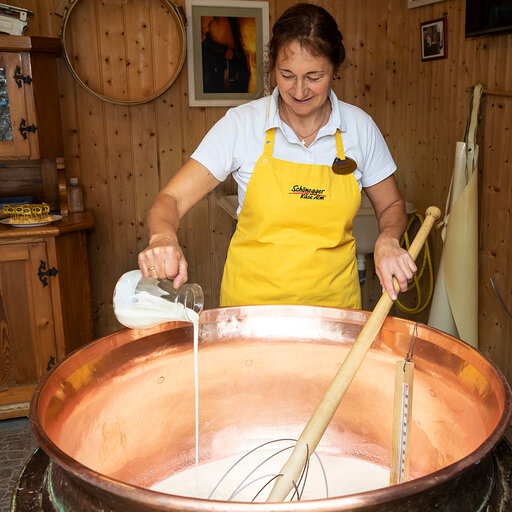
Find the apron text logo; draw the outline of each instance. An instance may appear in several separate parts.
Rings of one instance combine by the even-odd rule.
[[[297,185],[294,185],[289,193],[289,194],[298,195],[300,196],[300,199],[322,200],[326,197],[325,189],[313,189]]]

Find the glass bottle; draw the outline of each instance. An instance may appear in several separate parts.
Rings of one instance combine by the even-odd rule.
[[[68,207],[70,212],[80,212],[84,210],[83,192],[78,180],[75,176],[69,179],[68,196]]]

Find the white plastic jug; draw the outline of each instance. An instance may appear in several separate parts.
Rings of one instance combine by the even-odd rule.
[[[140,270],[133,270],[122,275],[115,287],[113,299],[114,313],[119,322],[126,327],[140,329],[149,328],[168,321],[182,321],[196,323],[199,315],[203,308],[204,298],[201,287],[197,284],[185,284],[174,290],[171,280],[165,279],[143,278]]]

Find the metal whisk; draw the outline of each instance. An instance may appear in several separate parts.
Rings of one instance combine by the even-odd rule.
[[[223,501],[247,501],[256,502],[259,497],[262,502],[265,489],[270,490],[269,485],[280,476],[276,471],[282,464],[282,460],[286,460],[288,452],[294,448],[297,440],[290,438],[284,438],[263,443],[246,453],[236,460],[222,476],[209,494],[208,499],[216,499],[215,495],[221,493]],[[288,501],[300,501],[303,495],[311,465],[310,454],[306,453],[302,471],[293,489]],[[329,498],[329,492],[326,472],[321,459],[318,454],[314,453],[315,459],[321,473],[326,495],[317,498]]]

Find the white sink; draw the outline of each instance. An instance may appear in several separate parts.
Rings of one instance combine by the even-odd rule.
[[[353,235],[356,239],[356,254],[364,254],[373,253],[376,240],[379,234],[378,223],[371,202],[363,191],[361,198],[361,206],[353,222]],[[218,202],[223,209],[236,220],[236,212],[238,205],[238,195],[222,196]],[[406,212],[409,214],[416,211],[412,204],[406,202]]]

